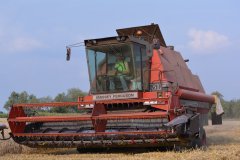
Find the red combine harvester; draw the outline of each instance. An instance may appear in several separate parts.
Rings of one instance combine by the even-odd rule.
[[[203,87],[197,75],[193,75],[186,64],[188,60],[184,60],[179,52],[174,51],[174,46],[167,46],[157,24],[121,29],[117,30],[118,36],[98,39],[93,39],[85,40],[86,54],[89,74],[90,86],[90,90],[88,95],[80,98],[75,102],[60,102],[29,104],[14,104],[10,111],[8,121],[11,132],[11,136],[15,142],[31,147],[75,147],[80,150],[84,148],[100,148],[105,147],[109,148],[120,147],[143,147],[184,146],[188,147],[202,146],[206,144],[206,134],[203,127],[208,122],[208,112],[215,109],[211,106],[216,103],[214,96],[205,94]],[[70,108],[74,106],[78,107],[79,113],[72,115],[45,116],[29,114],[29,109],[47,110],[51,107],[66,107]],[[217,124],[221,123],[221,116],[216,114],[213,123]],[[69,46],[67,49],[67,60],[70,59],[71,50]]]

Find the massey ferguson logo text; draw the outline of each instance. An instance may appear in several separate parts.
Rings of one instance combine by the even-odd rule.
[[[93,96],[93,100],[105,100],[120,99],[127,99],[134,98],[138,98],[138,96],[137,92],[130,92],[126,93],[121,93],[107,94],[103,94],[95,95]]]

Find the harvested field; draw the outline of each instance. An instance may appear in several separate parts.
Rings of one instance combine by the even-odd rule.
[[[18,145],[11,140],[4,141],[0,141],[0,160],[30,160],[34,159],[41,160],[51,159],[55,160],[65,160],[67,159],[72,160],[83,159],[90,160],[94,159],[99,160],[115,159],[126,160],[124,159],[132,160],[136,159],[139,160],[152,159],[150,160],[159,159],[169,159],[186,160],[191,159],[195,160],[212,159],[223,159],[221,160],[233,159],[240,160],[240,120],[225,120],[223,126],[209,126],[205,127],[208,139],[208,148],[205,150],[187,150],[179,152],[169,151],[159,151],[156,149],[152,151],[142,150],[133,150],[129,151],[123,150],[105,152],[83,153],[79,153],[74,149],[34,149]],[[6,119],[0,119],[0,122],[6,123]]]

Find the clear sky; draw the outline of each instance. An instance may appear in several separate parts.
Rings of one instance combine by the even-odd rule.
[[[202,0],[176,1],[170,0],[166,1],[156,0],[121,0],[117,1],[111,0],[93,0],[89,1],[71,0],[1,0],[0,5],[0,110],[3,110],[3,106],[12,91],[26,91],[40,97],[49,95],[53,97],[58,93],[63,92],[72,87],[78,87],[84,91],[88,91],[89,87],[85,53],[84,48],[74,48],[71,61],[66,63],[65,58],[65,45],[77,42],[81,42],[85,39],[92,38],[98,38],[116,35],[115,29],[142,25],[147,25],[151,23],[155,23],[159,24],[167,45],[174,45],[176,50],[180,51],[185,59],[190,59],[189,66],[192,70],[192,72],[199,75],[205,88],[206,92],[210,93],[216,90],[220,91],[226,99],[233,99],[240,98],[240,6],[240,0]]]

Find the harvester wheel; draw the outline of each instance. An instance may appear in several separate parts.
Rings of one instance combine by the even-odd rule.
[[[198,135],[191,141],[191,147],[196,148],[205,148],[206,146],[206,133],[204,129],[205,128],[201,128]]]

